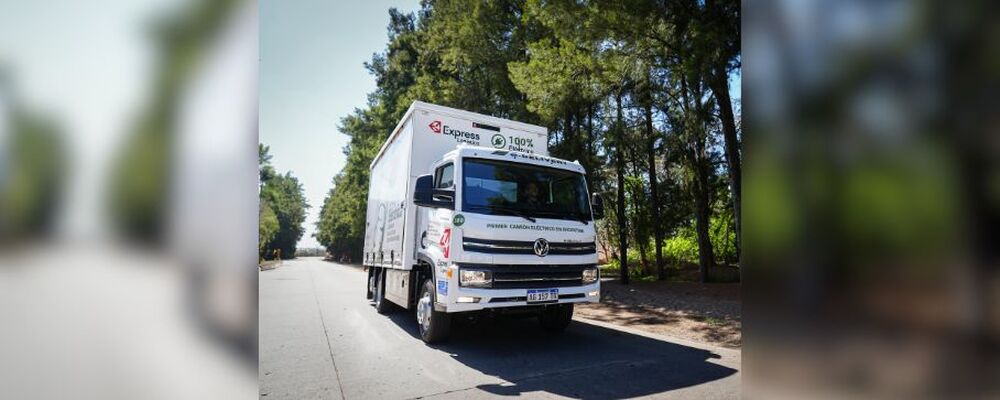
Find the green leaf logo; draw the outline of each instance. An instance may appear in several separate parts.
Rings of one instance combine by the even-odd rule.
[[[492,144],[495,148],[499,148],[501,149],[506,147],[506,140],[504,136],[500,134],[495,134],[492,138]]]

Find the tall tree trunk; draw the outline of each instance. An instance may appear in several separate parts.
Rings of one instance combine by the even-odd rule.
[[[699,256],[700,278],[703,283],[708,281],[708,273],[709,269],[714,263],[714,257],[712,245],[709,232],[710,226],[710,211],[708,188],[709,184],[708,173],[702,154],[698,154],[704,152],[703,146],[698,146],[697,153],[693,154],[691,158],[695,168],[695,192],[696,224],[699,252]]]
[[[649,215],[644,207],[644,201],[648,200],[645,195],[645,187],[641,185],[633,185],[627,189],[631,192],[633,207],[631,218],[634,222],[631,229],[633,243],[638,247],[639,261],[637,268],[639,275],[644,276],[652,275],[651,266],[648,250],[649,244],[648,240],[650,233],[647,225],[650,221]],[[626,165],[631,164],[630,176],[639,177],[644,173],[644,166],[641,161],[642,154],[631,148],[629,154],[631,159],[626,158]]]
[[[622,95],[620,90],[617,95],[616,114],[616,135],[615,152],[617,180],[617,221],[619,237],[619,252],[620,270],[622,283],[627,285],[629,281],[627,253],[627,233],[625,209],[625,189],[624,166],[624,132],[622,108]]]
[[[583,112],[577,108],[574,112],[575,131],[577,138],[577,144],[576,149],[578,158],[576,159],[586,168],[588,167],[587,160],[587,147],[586,143],[589,139],[589,137],[585,137],[583,120],[584,116]],[[587,169],[587,173],[589,174],[591,170]]]
[[[737,135],[734,114],[729,93],[729,85],[724,66],[716,68],[711,85],[720,111],[724,137],[729,179],[731,188],[732,206],[734,214],[734,221],[736,238],[735,245],[736,255],[739,263],[741,250],[741,163],[740,146]]]
[[[597,176],[594,166],[591,162],[594,152],[593,148],[595,139],[593,128],[594,104],[589,104],[587,112],[587,133],[585,165],[588,167],[586,177],[588,181],[588,186],[593,192],[597,188],[598,180],[594,178]]]
[[[576,140],[573,136],[572,115],[568,110],[564,117],[563,141],[564,143],[563,154],[570,155],[569,151],[573,150],[573,141]],[[570,159],[571,157],[565,157]]]
[[[585,140],[583,144],[585,156],[585,161],[589,164],[590,155],[592,152],[594,138],[593,131],[593,125],[592,121],[593,115],[593,107],[590,105],[587,106],[586,114],[580,117],[586,119],[586,135]],[[581,129],[583,129],[583,125],[581,121]],[[588,170],[588,176],[592,171]]]
[[[709,232],[710,226],[710,213],[708,188],[709,184],[707,163],[705,159],[705,139],[702,132],[692,130],[692,113],[687,80],[683,76],[681,80],[682,90],[682,97],[684,104],[684,128],[689,141],[687,145],[686,156],[695,176],[693,182],[696,224],[696,230],[699,252],[699,259],[700,281],[704,283],[708,281],[709,269],[715,261]],[[697,93],[694,97],[695,101],[701,101]],[[699,120],[695,123],[703,123],[704,121]]]
[[[663,235],[661,227],[661,220],[659,208],[660,203],[658,193],[658,182],[656,174],[655,153],[655,132],[653,128],[652,113],[652,99],[648,98],[645,107],[645,111],[647,144],[648,177],[651,189],[651,200],[652,222],[654,230],[655,258],[656,267],[659,281],[666,279],[666,273],[663,262],[662,255],[662,248]]]
[[[641,276],[645,276],[650,275],[650,265],[647,248],[648,246],[648,230],[643,226],[646,215],[642,209],[641,197],[643,188],[641,187],[633,187],[632,193],[633,199],[635,199],[633,208],[634,212],[632,218],[634,222],[632,228],[633,239],[638,249],[639,257],[639,264],[635,267]],[[634,175],[639,177],[639,174]]]

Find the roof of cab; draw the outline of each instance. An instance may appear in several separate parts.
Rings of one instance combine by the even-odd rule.
[[[586,172],[582,165],[577,161],[569,161],[553,157],[521,152],[484,147],[464,145],[460,145],[455,149],[447,154],[455,153],[459,157],[480,157],[490,159],[526,163],[545,167],[569,170],[580,173],[585,174]]]

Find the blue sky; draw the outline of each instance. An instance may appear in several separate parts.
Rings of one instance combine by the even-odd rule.
[[[365,105],[368,94],[376,88],[374,80],[363,67],[364,62],[370,60],[372,53],[383,51],[387,41],[388,9],[393,6],[407,13],[419,9],[419,1],[399,1],[265,0],[260,2],[259,138],[261,142],[271,147],[272,163],[279,172],[290,171],[304,184],[306,197],[311,207],[305,224],[306,231],[298,247],[319,247],[318,242],[312,237],[322,201],[332,184],[332,178],[343,167],[345,160],[342,150],[348,140],[337,128],[340,118]]]

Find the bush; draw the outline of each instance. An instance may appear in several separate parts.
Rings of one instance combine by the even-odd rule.
[[[629,275],[632,280],[648,281],[655,280],[655,269],[650,269],[651,274],[644,274],[638,267],[640,262],[638,252],[634,252],[630,250],[629,252]],[[605,264],[600,266],[601,276],[620,276],[620,261],[616,258],[612,258]]]
[[[698,263],[699,253],[697,235],[693,220],[690,224],[679,229],[676,235],[665,240],[662,250],[666,262],[674,264],[689,263]],[[735,238],[735,233],[733,229],[731,215],[726,214],[711,218],[709,233],[714,255],[716,260],[728,261],[736,259]]]
[[[676,231],[675,235],[666,239],[662,248],[665,266],[669,268],[680,268],[687,264],[699,264],[699,249],[694,221]],[[731,213],[725,213],[712,218],[709,232],[716,261],[731,261],[736,259],[735,242],[735,232],[732,225]],[[643,274],[639,267],[641,259],[637,245],[631,244],[627,255],[629,266],[629,274],[631,279],[636,280],[654,279],[656,273],[654,265],[649,268],[649,274]],[[603,275],[615,276],[620,275],[620,261],[616,258],[612,258],[600,268]],[[652,253],[654,247],[652,237],[648,249]],[[649,254],[648,261],[655,263],[653,254]],[[731,281],[730,277],[720,281]]]
[[[666,262],[672,264],[697,263],[699,254],[697,241],[695,235],[678,235],[670,238],[665,241],[662,250],[663,255]],[[686,226],[684,229],[687,230]]]
[[[620,273],[620,263],[618,259],[611,258],[613,259],[609,259],[607,263],[599,266],[601,275],[615,275]]]

